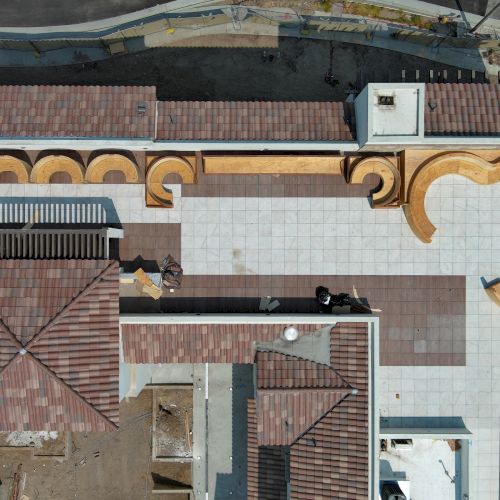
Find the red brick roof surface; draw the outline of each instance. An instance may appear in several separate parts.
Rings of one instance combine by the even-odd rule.
[[[353,395],[349,389],[345,391],[344,396],[335,401],[331,399],[332,405],[319,414],[314,422],[303,421],[304,426],[301,435],[286,447],[271,447],[290,450],[289,469],[291,499],[309,500],[312,498],[321,500],[340,499],[366,500],[368,493],[368,331],[366,323],[338,323],[331,331],[331,364],[341,377],[341,381],[346,381],[359,392]],[[248,475],[248,499],[281,498],[272,494],[257,494],[263,472],[255,458],[263,447],[259,445],[259,429],[268,426],[276,419],[276,414],[287,415],[288,408],[283,409],[282,404],[270,405],[261,415],[259,409],[259,401],[261,390],[257,388],[257,397],[249,407],[249,426],[255,412],[256,427],[249,432],[248,445],[249,466]],[[302,388],[295,392],[310,394],[335,392],[335,390],[315,388],[308,391]],[[312,413],[308,404],[304,401],[297,414],[302,418]],[[275,388],[274,390],[265,389],[263,393],[287,394],[292,390]],[[276,481],[281,480],[283,473],[278,467],[274,471]],[[306,378],[299,371],[297,384],[301,385]],[[267,471],[266,482],[273,484]],[[293,379],[293,372],[288,375]]]
[[[155,125],[156,87],[84,86],[0,86],[0,137],[73,137],[126,138],[153,138]],[[145,111],[141,112],[137,107],[145,105]]]
[[[176,141],[356,141],[354,106],[345,102],[263,101],[157,101],[155,86],[55,86],[0,86],[0,137],[9,138],[25,137],[30,138],[145,138]],[[426,84],[425,121],[425,135],[480,136],[498,136],[500,132],[500,84],[455,83]]]
[[[442,84],[426,84],[425,121],[425,135],[466,136],[500,136],[500,84],[460,83],[444,83]]]
[[[349,396],[329,412],[290,448],[290,476],[292,492],[292,499],[308,500],[312,498],[321,500],[332,499],[366,500],[368,496],[369,461],[368,396],[368,332],[366,323],[339,323],[332,329],[331,340],[331,365],[355,388],[359,390],[358,394]]]
[[[283,447],[269,446],[258,446],[257,439],[257,426],[256,403],[254,399],[248,400],[247,423],[248,442],[247,443],[247,498],[250,500],[287,500],[287,483],[286,481],[287,469],[285,457],[285,451]]]
[[[159,101],[158,106],[158,125],[157,140],[255,141],[355,141],[352,129],[347,122],[354,117],[351,105],[340,102],[233,101]]]
[[[107,261],[53,261],[7,260],[0,262],[0,273],[3,279],[0,284],[0,359],[2,363],[0,374],[0,429],[6,431],[21,430],[102,431],[115,429],[118,422],[119,325],[118,263]],[[30,318],[40,314],[40,320],[24,322],[24,317]],[[20,394],[27,398],[21,405]],[[26,335],[23,329],[26,323]]]
[[[121,324],[124,359],[126,363],[240,363],[253,364],[255,353],[253,342],[266,342],[279,338],[284,328],[289,325],[237,324],[219,324],[213,325],[201,324],[142,324]],[[301,325],[301,332],[312,332],[319,328],[319,325]]]
[[[336,405],[340,403],[350,392],[349,388],[334,390],[278,389],[280,390],[258,390],[256,399],[257,405],[257,425],[258,445],[273,446],[280,446],[291,445],[305,432]]]
[[[311,388],[344,388],[349,386],[342,378],[332,367],[294,356],[270,351],[263,351],[259,349],[255,355],[256,371],[256,379],[258,389],[288,389]]]
[[[257,396],[248,402],[248,498],[252,500],[283,500],[287,498],[286,477],[290,476],[291,498],[305,500],[366,499],[368,494],[368,325],[361,323],[338,323],[330,332],[330,367],[268,350],[255,352],[255,341],[266,342],[279,338],[285,325],[251,325],[231,324],[217,325],[123,324],[121,328],[125,361],[133,363],[193,363],[212,362],[235,363],[257,363]],[[301,331],[312,332],[324,326],[318,325],[301,325]],[[352,394],[352,388],[359,390],[357,394]],[[290,452],[289,462],[285,455]]]

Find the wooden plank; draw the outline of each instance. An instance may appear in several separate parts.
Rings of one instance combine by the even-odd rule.
[[[204,174],[242,174],[247,175],[266,174],[273,175],[277,174],[306,175],[342,175],[342,166],[343,156],[325,156],[321,155],[313,156],[300,156],[294,155],[290,156],[260,155],[245,155],[243,156],[204,156],[203,160],[204,170]]]

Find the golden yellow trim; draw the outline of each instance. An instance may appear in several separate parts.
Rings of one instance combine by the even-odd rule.
[[[30,180],[34,183],[43,184],[48,184],[52,175],[59,172],[63,172],[70,175],[73,184],[84,183],[84,169],[82,164],[69,157],[62,155],[49,155],[36,162],[31,172]]]
[[[313,156],[291,155],[287,156],[275,155],[240,155],[236,156],[226,155],[208,155],[203,157],[204,174],[209,174],[268,175],[286,174],[297,175],[342,175],[342,165],[343,156],[333,156],[319,155]]]
[[[383,157],[368,157],[362,159],[356,163],[350,173],[349,182],[353,184],[361,184],[367,175],[374,174],[378,176],[381,180],[381,184],[377,190],[372,192],[372,205],[374,208],[388,205],[398,197],[401,185],[401,178],[398,169],[387,159]]]
[[[407,195],[407,203],[403,207],[408,224],[416,236],[425,243],[430,243],[436,228],[429,219],[425,210],[425,197],[428,189],[433,182],[443,176],[452,174],[461,175],[478,184],[492,184],[500,181],[500,164],[496,161],[492,163],[474,154],[465,152],[445,153],[434,158],[417,170],[410,182]]]
[[[496,282],[496,283],[485,288],[485,290],[491,301],[495,303],[496,305],[500,307],[500,282]]]
[[[12,172],[16,174],[18,183],[28,183],[31,170],[31,166],[26,162],[18,158],[8,155],[0,155],[0,173],[7,172]]]
[[[183,158],[182,157],[162,157],[154,161],[148,169],[146,177],[146,191],[154,201],[158,205],[170,208],[173,207],[173,197],[172,192],[164,188],[163,184],[163,180],[167,175],[172,173],[177,174],[181,177],[183,183],[188,184],[192,184],[196,182],[196,175],[193,165]]]
[[[106,174],[111,171],[120,171],[125,175],[126,183],[138,183],[139,179],[139,171],[137,165],[127,157],[121,154],[101,154],[92,160],[87,167],[85,175],[85,180],[90,183],[103,183]]]

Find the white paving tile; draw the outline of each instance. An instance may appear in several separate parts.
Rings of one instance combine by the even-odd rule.
[[[174,209],[145,208],[143,185],[0,185],[0,196],[103,197],[111,198],[121,222],[182,222],[182,264],[186,274],[359,274],[466,275],[466,339],[466,367],[380,367],[380,410],[382,415],[399,416],[462,416],[473,437],[470,459],[471,498],[499,499],[500,336],[500,309],[492,305],[483,290],[480,278],[492,279],[500,276],[500,185],[478,186],[461,177],[447,176],[435,182],[428,191],[426,202],[429,217],[438,229],[431,245],[425,245],[414,236],[406,222],[402,210],[371,210],[366,199],[358,198],[181,198],[181,185],[172,185]]]

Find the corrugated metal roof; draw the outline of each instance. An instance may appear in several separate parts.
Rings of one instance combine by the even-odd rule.
[[[0,351],[4,369],[0,372],[1,430],[34,430],[98,431],[115,429],[118,421],[119,324],[118,263],[107,261],[27,261],[0,261],[0,273],[3,278],[0,287],[0,308],[2,324],[0,331]],[[42,320],[22,322],[24,317],[32,318],[39,313]],[[24,406],[19,399],[21,394],[31,399]],[[23,419],[17,418],[21,407],[23,412]],[[43,385],[36,382],[39,377]]]

